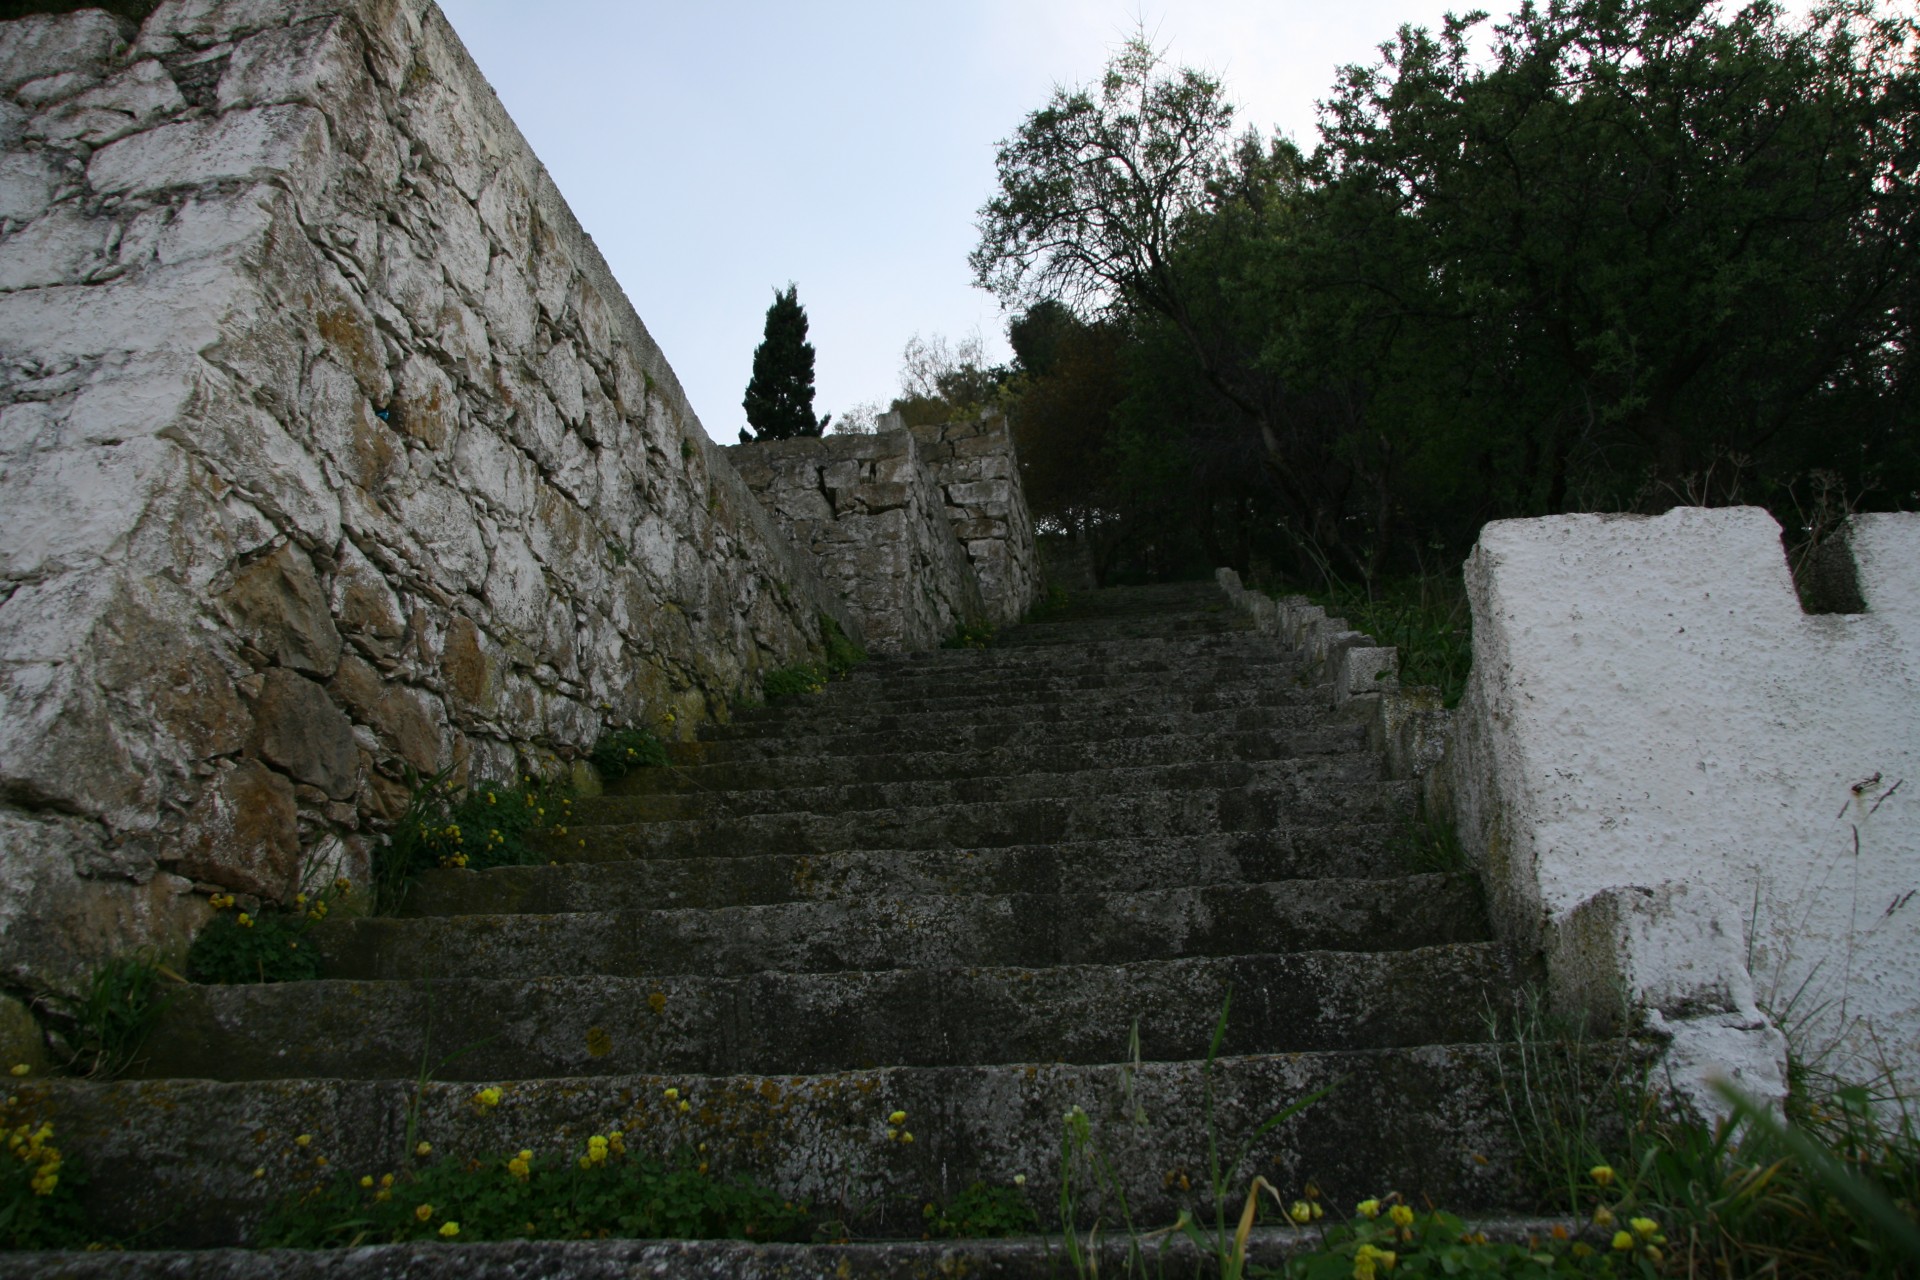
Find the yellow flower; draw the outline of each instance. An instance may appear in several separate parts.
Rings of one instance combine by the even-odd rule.
[[[690,1111],[690,1103],[686,1100],[681,1100],[678,1104],[678,1110],[683,1113]]]
[[[364,1189],[372,1189],[375,1184],[374,1178],[370,1175],[363,1175],[359,1181],[360,1187]]]
[[[414,1150],[415,1157],[424,1158],[431,1154],[432,1150],[432,1146],[430,1142],[423,1140],[418,1143]]]
[[[1015,1175],[1012,1181],[1014,1186],[1023,1188],[1027,1181],[1025,1173]]]
[[[1356,1213],[1360,1216],[1370,1220],[1378,1218],[1381,1206],[1377,1198],[1360,1201],[1356,1207]]]
[[[237,922],[241,928],[252,928],[255,920],[247,913],[243,911],[237,917]]]
[[[263,1179],[266,1174],[264,1167],[257,1167],[252,1173],[252,1177],[256,1179]]]
[[[422,1203],[416,1207],[414,1212],[416,1219],[422,1222],[428,1221],[433,1215],[433,1206],[429,1203]]]
[[[10,1068],[11,1075],[15,1077],[25,1077],[30,1075],[32,1069],[29,1063],[17,1063]]]
[[[351,889],[351,880],[344,876],[335,879],[334,886],[337,890],[344,893]]]
[[[294,1142],[296,1146],[304,1148],[310,1145],[312,1139],[310,1134],[303,1133],[295,1137]]]
[[[886,1138],[890,1141],[897,1141],[899,1136],[899,1130],[895,1128],[889,1127],[886,1131]]]
[[[1583,1259],[1593,1255],[1594,1251],[1591,1246],[1583,1242],[1575,1242],[1571,1249],[1571,1255],[1576,1258]]]
[[[297,907],[305,907],[308,902],[308,896],[304,893],[297,893],[294,902]]]
[[[382,1174],[379,1184],[383,1189],[392,1187],[395,1179],[392,1173]]]
[[[1589,1170],[1589,1175],[1593,1182],[1602,1187],[1611,1186],[1615,1180],[1615,1172],[1610,1166],[1603,1164],[1596,1166]]]
[[[901,1135],[900,1141],[905,1144],[911,1144],[914,1140],[913,1135],[909,1132],[903,1131]]]
[[[1607,1206],[1603,1205],[1596,1208],[1593,1217],[1594,1225],[1604,1228],[1613,1225],[1615,1219],[1613,1214]]]
[[[1305,1200],[1300,1200],[1293,1203],[1289,1210],[1288,1215],[1295,1223],[1304,1224],[1311,1220],[1311,1207]]]
[[[1631,1219],[1629,1224],[1634,1232],[1641,1237],[1650,1239],[1659,1231],[1658,1223],[1650,1218],[1636,1217]]]
[[[1409,1206],[1402,1204],[1395,1204],[1389,1211],[1389,1217],[1394,1224],[1402,1228],[1410,1227],[1414,1220],[1414,1212]]]
[[[460,1229],[458,1222],[449,1221],[442,1224],[438,1232],[441,1237],[450,1239],[459,1235]]]
[[[483,1108],[489,1108],[497,1107],[502,1099],[502,1091],[496,1087],[489,1087],[481,1090],[474,1095],[474,1101]]]
[[[907,1118],[907,1113],[903,1110],[896,1110],[888,1116],[888,1123],[896,1126],[904,1124]]]
[[[1633,1239],[1629,1232],[1623,1230],[1615,1233],[1612,1238],[1611,1247],[1618,1251],[1626,1251],[1633,1248]]]

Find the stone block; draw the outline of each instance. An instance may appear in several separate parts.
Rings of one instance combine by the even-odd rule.
[[[127,47],[127,34],[120,21],[102,10],[84,10],[63,14],[34,14],[8,22],[0,31],[0,91],[12,91],[29,82],[60,74],[103,76]]]
[[[33,119],[26,127],[26,136],[56,143],[80,142],[96,148],[149,128],[187,106],[173,79],[159,62],[149,59],[136,63],[100,85],[70,99]]]
[[[223,761],[192,810],[172,850],[174,869],[180,874],[240,892],[258,894],[271,900],[283,900],[296,891],[302,862],[294,785],[285,777],[255,760]]]
[[[24,1065],[29,1077],[47,1075],[52,1065],[45,1039],[37,1021],[23,1002],[8,995],[0,995],[0,1066],[12,1071]]]
[[[122,139],[96,152],[87,167],[88,182],[97,193],[135,194],[228,181],[258,181],[323,164],[328,155],[328,134],[321,112],[306,106],[281,105],[234,112],[211,121],[197,120],[167,125]]]
[[[295,780],[316,786],[335,799],[346,799],[355,792],[358,776],[358,756],[350,722],[318,683],[284,668],[266,671],[263,686],[254,704],[255,735],[252,748],[264,759],[289,773]]]
[[[270,554],[239,569],[221,601],[235,621],[236,631],[275,663],[324,678],[332,674],[341,654],[341,639],[333,621],[329,604],[307,555],[291,544],[283,544]]]
[[[27,222],[39,218],[52,204],[55,192],[65,181],[52,155],[44,152],[15,153],[0,157],[0,219],[16,222]]]
[[[435,771],[440,754],[442,733],[438,721],[420,694],[386,679],[374,667],[351,655],[343,659],[330,688],[358,719],[374,729],[384,745],[423,777]]]

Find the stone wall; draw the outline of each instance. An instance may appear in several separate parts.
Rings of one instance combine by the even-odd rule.
[[[1002,414],[911,428],[921,455],[945,501],[948,518],[979,583],[989,620],[996,626],[1017,622],[1045,591],[1032,517],[1025,501],[1014,443],[1008,421]]]
[[[758,671],[819,655],[822,612],[858,638],[860,626],[794,551],[693,417],[674,376],[593,246],[436,8],[425,0],[168,0],[138,30],[95,10],[0,25],[0,982],[17,990],[72,986],[99,959],[144,943],[176,944],[205,918],[208,889],[282,896],[315,864],[364,873],[370,828],[405,804],[407,770],[501,775],[563,766],[608,726],[698,721],[754,687]]]
[[[861,622],[868,647],[876,652],[909,652],[933,648],[963,625],[984,624],[990,616],[982,589],[949,516],[946,496],[914,430],[889,428],[869,435],[841,435],[744,444],[726,449],[735,468],[796,545],[812,555],[824,580]]]

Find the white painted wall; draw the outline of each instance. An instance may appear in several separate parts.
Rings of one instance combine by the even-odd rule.
[[[1546,951],[1562,999],[1604,1009],[1614,987],[1677,1037],[1668,1062],[1695,1079],[1718,1068],[1744,1074],[1753,1088],[1777,1088],[1778,1038],[1757,1015],[1756,1002],[1792,1032],[1797,1053],[1833,1052],[1827,1064],[1858,1076],[1883,1061],[1920,1088],[1920,692],[1920,515],[1860,516],[1851,536],[1867,613],[1809,617],[1796,599],[1775,521],[1761,509],[1678,509],[1656,518],[1587,515],[1495,522],[1485,528],[1466,572],[1473,606],[1475,665],[1455,739],[1453,782],[1463,838],[1484,858],[1491,900],[1508,935]]]

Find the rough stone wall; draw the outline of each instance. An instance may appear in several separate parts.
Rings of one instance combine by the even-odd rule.
[[[1491,901],[1507,935],[1545,953],[1558,997],[1603,1019],[1639,1015],[1670,1038],[1668,1069],[1695,1085],[1716,1071],[1777,1092],[1784,1042],[1760,1010],[1794,1008],[1804,1052],[1834,1051],[1825,1065],[1859,1074],[1890,1065],[1910,1089],[1920,1084],[1920,687],[1920,515],[1856,517],[1849,533],[1864,613],[1803,614],[1782,553],[1779,527],[1765,511],[1679,509],[1658,518],[1571,516],[1489,524],[1468,566],[1476,660],[1458,720],[1448,783],[1463,837],[1483,862]]]
[[[97,11],[0,23],[0,985],[71,988],[101,958],[145,943],[176,944],[205,918],[208,888],[281,896],[315,863],[364,869],[370,825],[406,801],[405,769],[497,775],[563,763],[610,725],[696,721],[753,686],[757,671],[818,654],[821,611],[860,631],[786,541],[697,423],[660,351],[438,10],[425,0],[167,0],[139,30]]]
[[[894,428],[869,435],[840,435],[737,445],[726,450],[735,468],[796,545],[811,554],[830,590],[835,590],[862,625],[867,647],[876,652],[911,652],[935,647],[963,624],[979,624],[989,616],[980,585],[948,518],[947,503],[912,431]]]
[[[945,501],[948,518],[976,575],[990,621],[996,626],[1018,621],[1045,591],[1032,519],[1025,500],[1012,435],[1006,417],[998,415],[911,428],[921,455]]]

